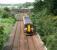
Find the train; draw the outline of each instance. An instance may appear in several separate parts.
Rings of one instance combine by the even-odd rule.
[[[26,35],[33,35],[34,30],[32,21],[31,20],[29,17],[30,16],[26,16],[25,18],[24,16],[24,32],[28,34]]]

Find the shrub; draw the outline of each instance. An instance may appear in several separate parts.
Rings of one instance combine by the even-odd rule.
[[[3,34],[4,36],[3,30],[4,30],[3,26],[0,26],[0,49],[2,50],[4,41],[3,40]]]

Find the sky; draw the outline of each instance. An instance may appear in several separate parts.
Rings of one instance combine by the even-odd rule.
[[[16,4],[21,3],[30,2],[34,2],[34,0],[0,0],[0,3],[3,4]]]

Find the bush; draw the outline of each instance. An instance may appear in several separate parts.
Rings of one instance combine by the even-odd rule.
[[[34,15],[35,14],[31,15],[32,22],[34,23],[34,24],[36,32],[38,32],[39,33],[41,37],[48,49],[49,50],[57,50],[56,46],[57,48],[57,43],[56,45],[57,41],[57,16],[49,15],[45,13],[45,9],[44,11],[38,12],[38,13]],[[43,12],[44,12],[44,13],[43,14]],[[56,37],[55,38],[55,36],[56,36]]]
[[[2,50],[4,41],[3,40],[3,34],[4,36],[3,30],[4,30],[3,26],[0,26],[0,49]]]
[[[5,42],[6,42],[8,38],[11,31],[12,27],[15,22],[15,19],[14,19],[10,17],[11,18],[0,18],[0,25],[4,26],[2,27],[0,27],[0,49],[2,50]]]
[[[14,25],[15,21],[15,19],[14,15],[11,14],[9,9],[5,8],[6,9],[1,9],[0,12],[0,50],[2,50],[5,43],[8,39],[10,33],[13,25]]]

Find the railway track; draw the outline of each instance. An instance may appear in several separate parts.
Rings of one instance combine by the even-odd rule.
[[[15,34],[14,33],[13,43],[12,41],[12,46],[11,50],[18,50],[19,39],[20,37],[19,38],[20,33],[19,35],[20,31],[20,22],[18,21]]]
[[[17,21],[14,31],[12,34],[14,34],[11,40],[10,39],[11,43],[10,47],[11,45],[11,47],[7,49],[4,50],[46,50],[43,44],[40,42],[42,42],[39,38],[38,39],[36,35],[30,36],[26,36],[26,32],[25,34],[23,30],[24,30],[24,25],[22,20],[18,21]],[[10,43],[10,42],[9,41],[9,43]]]
[[[10,50],[45,50],[45,49],[41,43],[42,42],[38,40],[40,39],[37,39],[36,35],[30,36],[26,36],[26,33],[24,33],[23,28],[24,28],[23,25],[23,21],[19,21],[17,26],[16,33],[14,37],[14,39],[12,45],[12,49]]]

